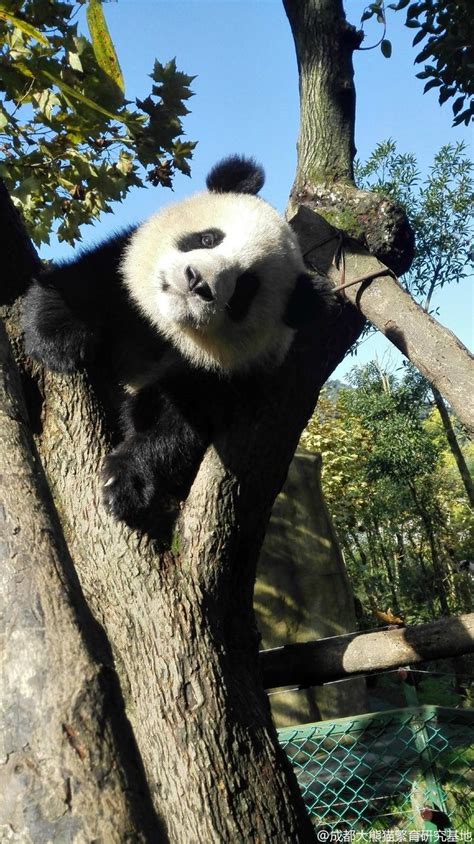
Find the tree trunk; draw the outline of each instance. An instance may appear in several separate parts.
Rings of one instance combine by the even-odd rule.
[[[261,681],[252,604],[256,562],[273,501],[283,482],[301,432],[313,409],[320,388],[361,330],[362,321],[354,309],[345,307],[323,333],[302,332],[279,373],[256,392],[243,397],[227,432],[207,452],[177,526],[172,549],[158,553],[151,543],[112,521],[101,505],[98,473],[110,439],[106,413],[107,373],[94,371],[69,377],[44,372],[25,361],[18,340],[18,305],[16,301],[4,313],[22,372],[32,425],[70,554],[92,613],[105,632],[113,652],[125,705],[145,770],[155,812],[163,821],[165,831],[148,839],[177,842],[310,841],[314,835],[295,778],[278,741]],[[8,279],[17,278],[18,238],[6,253],[13,261],[5,267]],[[67,740],[81,749],[85,740],[73,721]],[[84,811],[82,803],[68,800],[67,808],[75,817]],[[41,838],[40,828],[33,819],[31,839]],[[61,682],[69,684],[70,674],[65,668]],[[50,752],[60,754],[57,738]],[[57,673],[52,670],[50,681],[53,690]],[[61,637],[51,638],[52,646],[61,644]]]
[[[439,413],[451,452],[457,465],[466,492],[470,506],[474,508],[474,485],[468,467],[454,431],[448,411],[444,403],[442,396],[436,388],[431,388],[435,404]]]
[[[431,558],[434,577],[433,586],[438,597],[442,613],[448,615],[449,609],[444,582],[446,577],[446,573],[442,564],[439,553],[437,541],[433,525],[433,520],[431,515],[422,501],[414,483],[410,482],[408,486],[417,512],[423,524],[430,549]]]
[[[300,206],[291,223],[299,238],[302,250],[307,260],[320,274],[328,277],[336,287],[343,282],[359,281],[344,290],[344,296],[410,360],[424,376],[446,399],[469,435],[474,435],[474,400],[472,385],[474,371],[473,356],[452,332],[436,321],[415,302],[377,257],[373,257],[361,243],[342,236],[341,232],[313,210],[320,207],[312,195]],[[388,266],[394,267],[401,261],[395,250],[393,265],[391,253],[384,257]],[[383,217],[385,213],[381,205],[380,228],[384,228]],[[340,198],[351,197],[346,186]]]
[[[174,842],[312,840],[312,831],[295,781],[277,741],[260,678],[252,606],[252,590],[258,551],[274,497],[281,483],[301,430],[311,412],[318,388],[336,361],[327,351],[327,338],[301,337],[279,377],[269,386],[266,395],[244,399],[228,433],[206,455],[181,517],[173,549],[158,556],[150,544],[111,520],[100,504],[98,471],[107,442],[102,411],[86,375],[67,377],[45,373],[37,383],[43,388],[41,404],[30,405],[34,428],[39,431],[38,444],[67,542],[88,603],[112,645],[128,715],[142,757],[155,809],[164,818],[167,838]],[[82,733],[73,726],[71,741],[84,745]],[[291,419],[278,412],[280,407],[292,407],[297,412]],[[73,682],[71,672],[63,668],[63,683]],[[81,802],[71,805],[72,814],[83,811]],[[51,689],[57,681],[56,671],[51,668]],[[342,325],[342,336],[348,337],[348,323]],[[308,358],[323,365],[308,367]],[[13,495],[22,494],[17,484]],[[63,640],[55,637],[51,647]]]
[[[84,601],[32,437],[31,424],[22,396],[21,378],[10,352],[7,336],[0,321],[0,551],[2,571],[3,647],[1,661],[2,693],[1,697],[0,838],[9,841],[12,830],[20,841],[64,840],[112,842],[162,840],[162,826],[153,810],[149,793],[112,664],[110,647]],[[37,256],[0,181],[0,216],[5,260],[2,292],[5,305],[1,308],[16,351],[19,347],[15,283],[21,292],[38,264]],[[23,369],[24,385],[32,387]],[[26,389],[33,405],[34,390]]]
[[[363,36],[346,22],[342,0],[282,0],[294,37],[299,74],[300,98],[300,128],[297,146],[298,154],[297,171],[292,193],[293,200],[297,203],[305,193],[316,185],[343,182],[353,183],[355,103],[354,73],[352,62],[353,50],[359,46]]]
[[[345,295],[420,371],[434,387],[444,395],[470,436],[474,435],[473,356],[454,335],[435,320],[405,292],[391,273],[401,275],[409,269],[414,255],[414,237],[404,211],[384,196],[356,189],[353,180],[355,97],[352,60],[353,51],[361,44],[362,34],[347,23],[341,0],[283,0],[294,38],[300,77],[300,128],[298,142],[298,164],[287,213],[298,236],[306,259],[317,271],[331,279],[335,285],[375,274],[381,277],[346,288]],[[393,271],[384,273],[384,265]]]

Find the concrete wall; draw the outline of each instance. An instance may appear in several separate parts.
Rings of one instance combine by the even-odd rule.
[[[353,596],[332,524],[322,498],[320,483],[321,458],[299,448],[290,466],[286,483],[276,501],[259,562],[255,595],[255,607],[259,628],[263,638],[262,647],[267,648],[342,634],[356,629]],[[305,690],[278,692],[270,696],[272,710],[277,726],[291,725],[366,712],[365,681],[358,679]]]

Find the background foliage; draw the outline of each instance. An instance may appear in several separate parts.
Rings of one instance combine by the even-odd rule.
[[[452,109],[454,117],[453,126],[462,123],[468,125],[474,117],[474,19],[471,0],[426,0],[414,2],[403,0],[386,5],[384,0],[378,0],[367,6],[362,16],[362,23],[374,16],[384,29],[380,44],[382,52],[387,58],[391,56],[391,43],[385,36],[387,30],[386,9],[405,12],[405,26],[416,31],[413,40],[413,46],[420,49],[415,58],[415,64],[423,64],[423,70],[415,75],[419,78],[425,80],[424,92],[434,89],[438,89],[438,99],[440,105],[453,98]]]
[[[391,609],[410,623],[428,621],[444,612],[468,611],[473,609],[469,574],[457,571],[460,560],[474,558],[474,522],[460,477],[446,439],[439,415],[430,403],[428,385],[407,365],[399,378],[374,362],[364,367],[354,367],[351,378],[352,386],[323,391],[315,413],[302,437],[302,446],[322,453],[324,493],[335,524],[359,605],[362,626],[375,625],[374,610]],[[468,443],[457,429],[471,470],[474,465],[474,445]]]
[[[474,166],[463,142],[444,145],[435,156],[427,175],[421,179],[416,156],[410,153],[399,153],[395,140],[389,139],[378,144],[366,163],[356,162],[356,178],[360,187],[383,193],[405,208],[416,235],[414,260],[410,269],[403,277],[403,283],[411,294],[427,311],[437,313],[436,308],[432,309],[434,293],[446,285],[457,283],[471,272],[474,229],[473,217],[474,197]]]
[[[409,622],[427,621],[444,613],[467,611],[473,607],[470,575],[458,571],[460,560],[474,560],[474,522],[460,468],[472,476],[474,446],[451,415],[450,435],[462,452],[465,466],[459,467],[429,384],[406,362],[397,373],[375,360],[364,367],[355,367],[349,376],[350,386],[327,384],[314,415],[302,437],[302,445],[323,454],[323,489],[332,514],[359,603],[361,625],[375,624],[374,611],[389,608]],[[416,236],[415,258],[409,272],[403,276],[403,283],[425,310],[438,314],[435,294],[446,285],[457,283],[471,272],[474,198],[473,166],[462,143],[445,145],[439,150],[426,177],[421,180],[415,155],[399,152],[393,139],[379,143],[366,163],[356,162],[356,175],[359,186],[381,192],[405,207]]]

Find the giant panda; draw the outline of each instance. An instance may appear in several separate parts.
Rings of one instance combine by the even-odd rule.
[[[231,155],[215,166],[207,176],[207,190],[165,207],[141,225],[113,237],[75,260],[49,269],[32,283],[24,302],[23,326],[26,353],[53,371],[66,372],[103,363],[112,368],[120,412],[122,442],[106,457],[103,469],[103,499],[114,517],[153,535],[161,512],[175,508],[187,495],[203,455],[219,425],[225,425],[226,411],[248,382],[276,369],[283,361],[299,325],[326,312],[330,297],[324,285],[308,276],[295,234],[277,212],[257,195],[264,182],[264,170],[251,159]]]

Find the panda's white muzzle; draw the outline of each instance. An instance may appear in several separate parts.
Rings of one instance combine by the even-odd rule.
[[[239,269],[221,258],[217,267],[214,256],[199,255],[199,260],[173,261],[165,267],[161,267],[158,277],[156,305],[162,317],[178,325],[190,325],[207,331],[211,324],[215,326],[221,323],[225,316],[227,303],[233,294]]]

